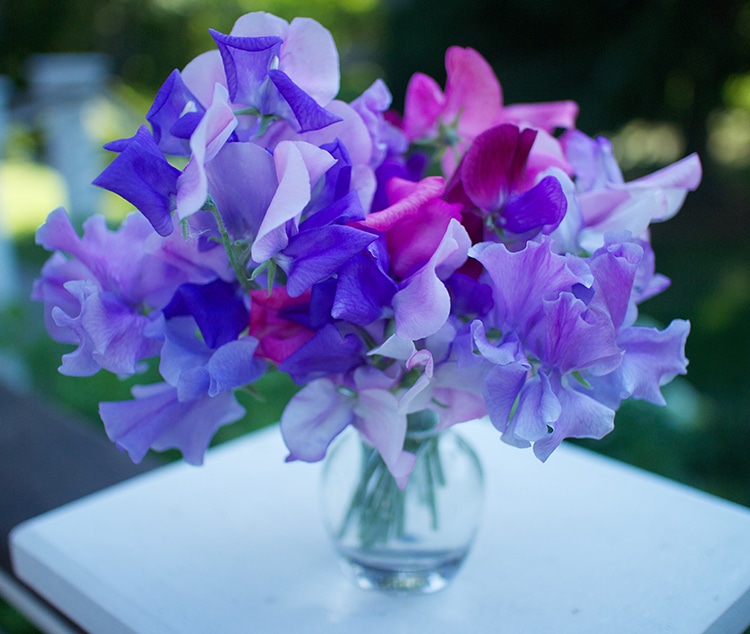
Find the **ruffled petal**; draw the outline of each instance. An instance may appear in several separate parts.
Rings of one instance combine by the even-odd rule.
[[[341,394],[334,383],[328,379],[318,379],[310,383],[292,397],[282,413],[280,427],[285,443],[290,452],[287,461],[302,460],[308,462],[316,462],[323,458],[331,441],[354,420],[353,405],[352,399]]]
[[[587,395],[565,387],[561,387],[554,391],[560,403],[560,417],[553,423],[553,431],[534,443],[533,451],[537,458],[544,462],[565,438],[587,438],[600,439],[611,431],[614,427],[615,411]]]
[[[188,464],[201,465],[212,436],[220,426],[236,421],[244,415],[245,411],[236,400],[232,392],[223,392],[214,398],[204,397],[185,402],[178,401],[176,389],[166,384],[158,384],[147,386],[134,386],[133,393],[135,400],[118,402],[102,402],[98,409],[108,436],[120,449],[128,452],[132,460],[137,463],[141,461],[149,449],[160,451],[172,448],[180,450]]]

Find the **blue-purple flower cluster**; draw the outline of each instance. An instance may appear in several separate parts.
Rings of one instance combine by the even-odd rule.
[[[350,104],[339,100],[338,54],[330,33],[311,18],[287,22],[264,12],[242,16],[228,35],[211,31],[217,46],[167,78],[136,135],[107,145],[117,156],[94,183],[126,198],[137,209],[113,232],[98,215],[88,219],[79,238],[63,209],[54,210],[36,236],[39,243],[52,252],[32,295],[43,302],[52,338],[77,346],[62,359],[61,373],[84,377],[104,369],[122,376],[137,374],[156,356],[163,383],[135,387],[132,401],[101,403],[100,411],[108,436],[137,462],[151,449],[179,448],[188,462],[199,464],[216,428],[244,416],[233,392],[258,380],[272,364],[303,387],[287,404],[280,423],[290,460],[320,461],[334,438],[350,425],[378,450],[397,482],[405,484],[415,459],[404,447],[408,414],[432,409],[441,428],[487,415],[507,443],[532,449],[544,461],[565,437],[601,437],[610,431],[620,402],[631,397],[663,404],[660,387],[687,369],[684,347],[690,324],[676,319],[664,331],[638,324],[638,304],[663,290],[669,282],[655,272],[648,226],[673,216],[701,178],[700,162],[694,155],[642,179],[625,183],[606,139],[591,139],[575,128],[577,108],[573,102],[503,105],[501,86],[486,61],[474,50],[452,47],[446,54],[446,89],[419,73],[409,83],[403,117],[392,113],[389,89],[379,80]]]

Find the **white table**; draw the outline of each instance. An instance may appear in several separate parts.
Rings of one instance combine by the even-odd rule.
[[[358,589],[341,573],[323,530],[318,504],[319,465],[283,462],[286,453],[276,427],[214,449],[201,469],[177,463],[136,478],[21,524],[10,536],[15,574],[89,631],[108,634],[318,632],[543,633],[742,632],[750,623],[750,510],[568,445],[561,448],[543,465],[529,452],[504,446],[488,424],[472,423],[463,426],[482,458],[486,477],[486,508],[475,546],[460,573],[446,590],[430,596],[396,597]]]

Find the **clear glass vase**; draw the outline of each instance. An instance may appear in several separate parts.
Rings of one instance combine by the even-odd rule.
[[[469,552],[479,521],[483,499],[483,478],[480,463],[472,448],[453,429],[435,432],[433,417],[421,413],[410,417],[405,449],[416,454],[416,464],[405,489],[400,490],[378,452],[353,430],[349,430],[330,449],[323,469],[322,502],[325,521],[344,569],[351,574],[360,587],[400,593],[431,593],[444,588],[457,572]]]

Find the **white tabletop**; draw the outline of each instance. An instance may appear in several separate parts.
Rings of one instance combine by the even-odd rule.
[[[750,510],[568,445],[561,448],[543,465],[530,452],[504,446],[487,422],[462,426],[482,457],[486,480],[486,509],[475,547],[448,589],[430,596],[391,596],[357,588],[340,572],[318,508],[319,465],[283,462],[286,452],[276,427],[212,450],[202,469],[175,463],[21,524],[10,536],[15,573],[89,632],[108,634],[318,632],[543,633],[742,632],[750,623]]]

